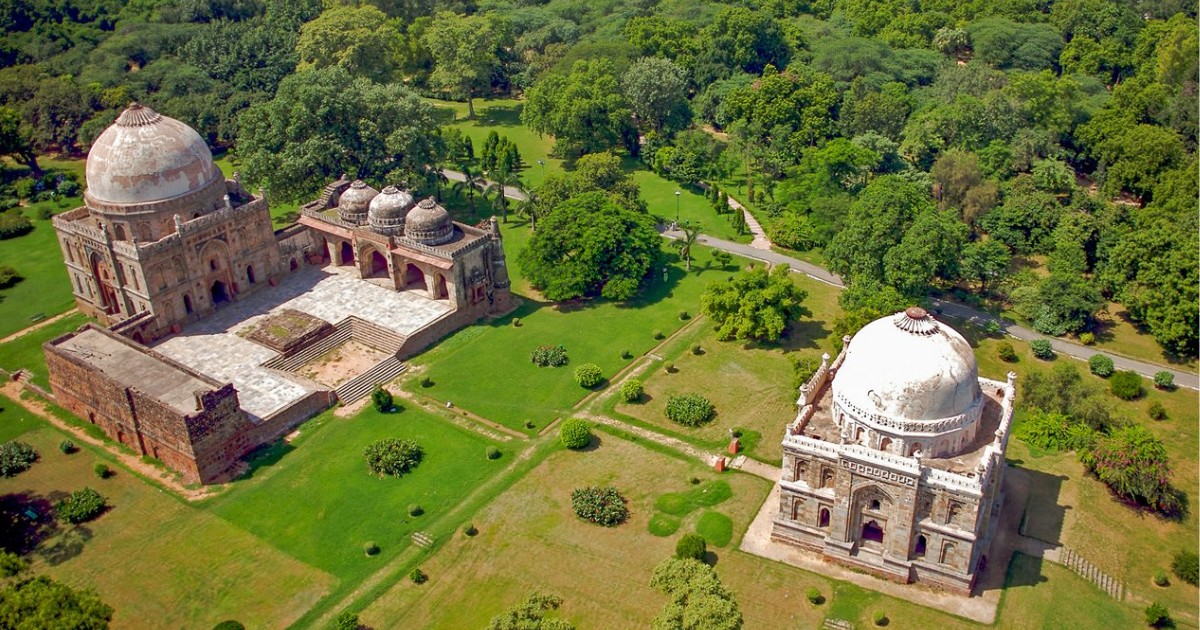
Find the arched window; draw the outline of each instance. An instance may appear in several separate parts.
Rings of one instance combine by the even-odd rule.
[[[820,513],[819,511],[818,527],[823,528],[828,527],[830,523],[830,512],[828,508],[821,508]]]
[[[869,505],[869,509],[872,510],[877,511],[881,509],[881,502],[877,499],[872,499]]]
[[[127,240],[126,232],[124,226],[118,223],[115,227],[115,236],[116,240],[123,241]]]
[[[831,488],[834,483],[834,471],[828,468],[824,468],[822,472],[822,476],[821,485],[822,488]]]
[[[892,443],[892,439],[887,437],[882,438],[879,446],[880,450],[887,451],[891,447]]]
[[[193,314],[193,306],[192,301],[190,295],[185,294],[183,298],[184,305],[186,314]]]
[[[804,480],[807,474],[807,461],[800,460],[796,462],[794,472],[794,480],[801,481],[799,480]]]
[[[792,505],[792,520],[799,520],[801,517],[804,502],[802,498],[794,497]]]
[[[917,536],[914,549],[914,554],[916,557],[923,558],[926,556],[928,542],[926,536],[922,534]]]
[[[942,564],[953,564],[956,547],[955,543],[951,542],[947,542],[943,545],[939,561]]]
[[[910,445],[908,454],[910,457],[915,456],[916,453],[922,451],[922,446],[920,442],[915,442]]]
[[[255,284],[256,280],[254,272],[252,265],[248,265],[246,268],[246,273],[249,284]]]
[[[854,441],[861,443],[863,439],[866,430],[862,427],[858,427],[855,432]]]
[[[951,502],[947,514],[946,524],[952,524],[956,522],[963,509],[962,505],[956,502]]]

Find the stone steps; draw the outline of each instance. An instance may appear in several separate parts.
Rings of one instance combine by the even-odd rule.
[[[822,630],[854,630],[855,625],[849,621],[841,619],[826,617],[822,625]]]
[[[413,543],[420,547],[427,548],[431,547],[433,544],[433,539],[428,533],[417,531],[412,536]]]
[[[1106,574],[1070,548],[1063,547],[1061,553],[1061,563],[1082,577],[1092,582],[1103,591],[1118,601],[1123,601],[1125,593],[1125,584]]]
[[[345,324],[352,332],[352,339],[377,350],[391,354],[397,354],[407,340],[406,336],[386,329],[356,317],[349,317],[338,325]]]
[[[381,384],[390,380],[406,370],[407,366],[393,356],[382,361],[367,371],[353,378],[336,388],[335,392],[339,400],[345,405],[356,401],[367,395],[377,384]]]
[[[265,362],[262,366],[270,368],[293,372],[297,370],[309,362],[323,355],[343,343],[351,339],[353,335],[351,328],[348,326],[343,328],[339,327],[331,334],[306,347],[300,351],[290,355],[280,355]]]

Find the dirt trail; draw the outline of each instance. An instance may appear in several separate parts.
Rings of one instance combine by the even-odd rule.
[[[0,338],[0,344],[7,343],[16,339],[62,319],[77,312],[77,309],[72,309],[54,316],[44,319],[30,326],[2,338]]]

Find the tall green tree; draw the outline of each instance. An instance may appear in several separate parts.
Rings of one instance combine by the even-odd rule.
[[[18,112],[9,107],[0,107],[0,155],[10,155],[18,162],[27,165],[36,177],[43,173],[37,161],[37,155],[30,140],[30,130],[24,124]]]
[[[990,288],[1003,279],[1007,275],[1011,259],[1011,254],[1007,246],[995,239],[978,240],[963,248],[962,272],[964,277],[977,281],[979,285],[979,294],[986,296]]]
[[[0,590],[0,627],[11,628],[68,628],[84,630],[100,630],[107,628],[114,610],[105,603],[91,590],[77,590],[44,576],[38,576],[31,579],[21,579]]]
[[[378,85],[367,79],[352,77],[344,68],[334,67],[300,72],[282,81],[275,99],[249,107],[239,118],[240,135],[236,149],[249,180],[264,185],[269,193],[281,199],[294,200],[313,193],[343,172],[381,185],[387,180],[417,180],[441,152],[433,107],[401,85]]]
[[[885,279],[884,258],[888,251],[899,243],[918,215],[933,210],[933,204],[927,192],[917,185],[897,176],[884,176],[873,180],[861,193],[850,209],[845,228],[834,237],[825,253],[831,270],[849,280],[872,280],[881,282]]]
[[[806,312],[802,304],[808,294],[793,282],[788,265],[778,265],[768,273],[765,268],[759,267],[724,281],[711,282],[701,295],[702,311],[717,325],[718,338],[722,340],[745,340],[778,341],[791,323],[799,319]]]
[[[527,99],[521,115],[522,122],[538,133],[553,135],[556,141],[555,152],[565,156],[575,156],[607,150],[624,145],[636,153],[636,133],[631,122],[631,113],[614,72],[613,64],[604,57],[592,60],[576,62],[568,75],[550,74],[540,79],[527,93]]]
[[[473,99],[476,91],[489,85],[493,72],[499,67],[501,47],[508,44],[509,30],[507,22],[494,13],[485,13],[466,16],[444,11],[438,13],[425,31],[424,41],[434,60],[434,68],[429,80],[433,85],[452,91],[457,97],[466,99],[468,106],[468,117],[474,119]]]
[[[396,67],[396,56],[399,33],[395,26],[388,24],[388,18],[383,12],[371,5],[356,6],[335,6],[324,11],[315,19],[301,26],[296,48],[300,69],[312,68],[341,67],[354,76],[361,76],[379,82],[392,80]]]
[[[960,222],[952,211],[940,211],[926,210],[919,214],[905,232],[899,243],[888,250],[884,257],[885,283],[895,288],[903,295],[919,298],[927,294],[938,281],[951,282],[959,278],[962,250],[967,238],[968,227]]]
[[[621,76],[621,87],[632,112],[645,129],[663,133],[669,133],[687,126],[691,112],[688,101],[688,85],[685,71],[670,60],[656,57],[647,57],[636,62]]]
[[[652,630],[740,630],[743,622],[742,614],[733,592],[723,585],[715,570],[710,566],[697,560],[671,557],[655,567],[650,586],[671,598],[651,623]]]
[[[519,603],[502,614],[492,618],[486,630],[574,630],[575,626],[567,621],[559,619],[546,617],[547,613],[558,609],[562,603],[562,599],[556,596],[534,592],[527,596]]]

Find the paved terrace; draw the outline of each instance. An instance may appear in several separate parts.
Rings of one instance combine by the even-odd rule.
[[[169,337],[155,346],[155,350],[221,382],[232,382],[238,391],[241,405],[254,421],[261,421],[317,389],[318,385],[300,377],[263,367],[262,363],[278,355],[275,351],[240,337],[237,333],[265,315],[289,308],[315,316],[334,324],[351,315],[404,335],[410,335],[452,310],[449,303],[431,300],[413,291],[398,292],[362,281],[353,269],[328,266],[323,268],[306,267],[288,277],[276,287],[266,288],[223,307],[212,316],[190,325],[180,334]]]

